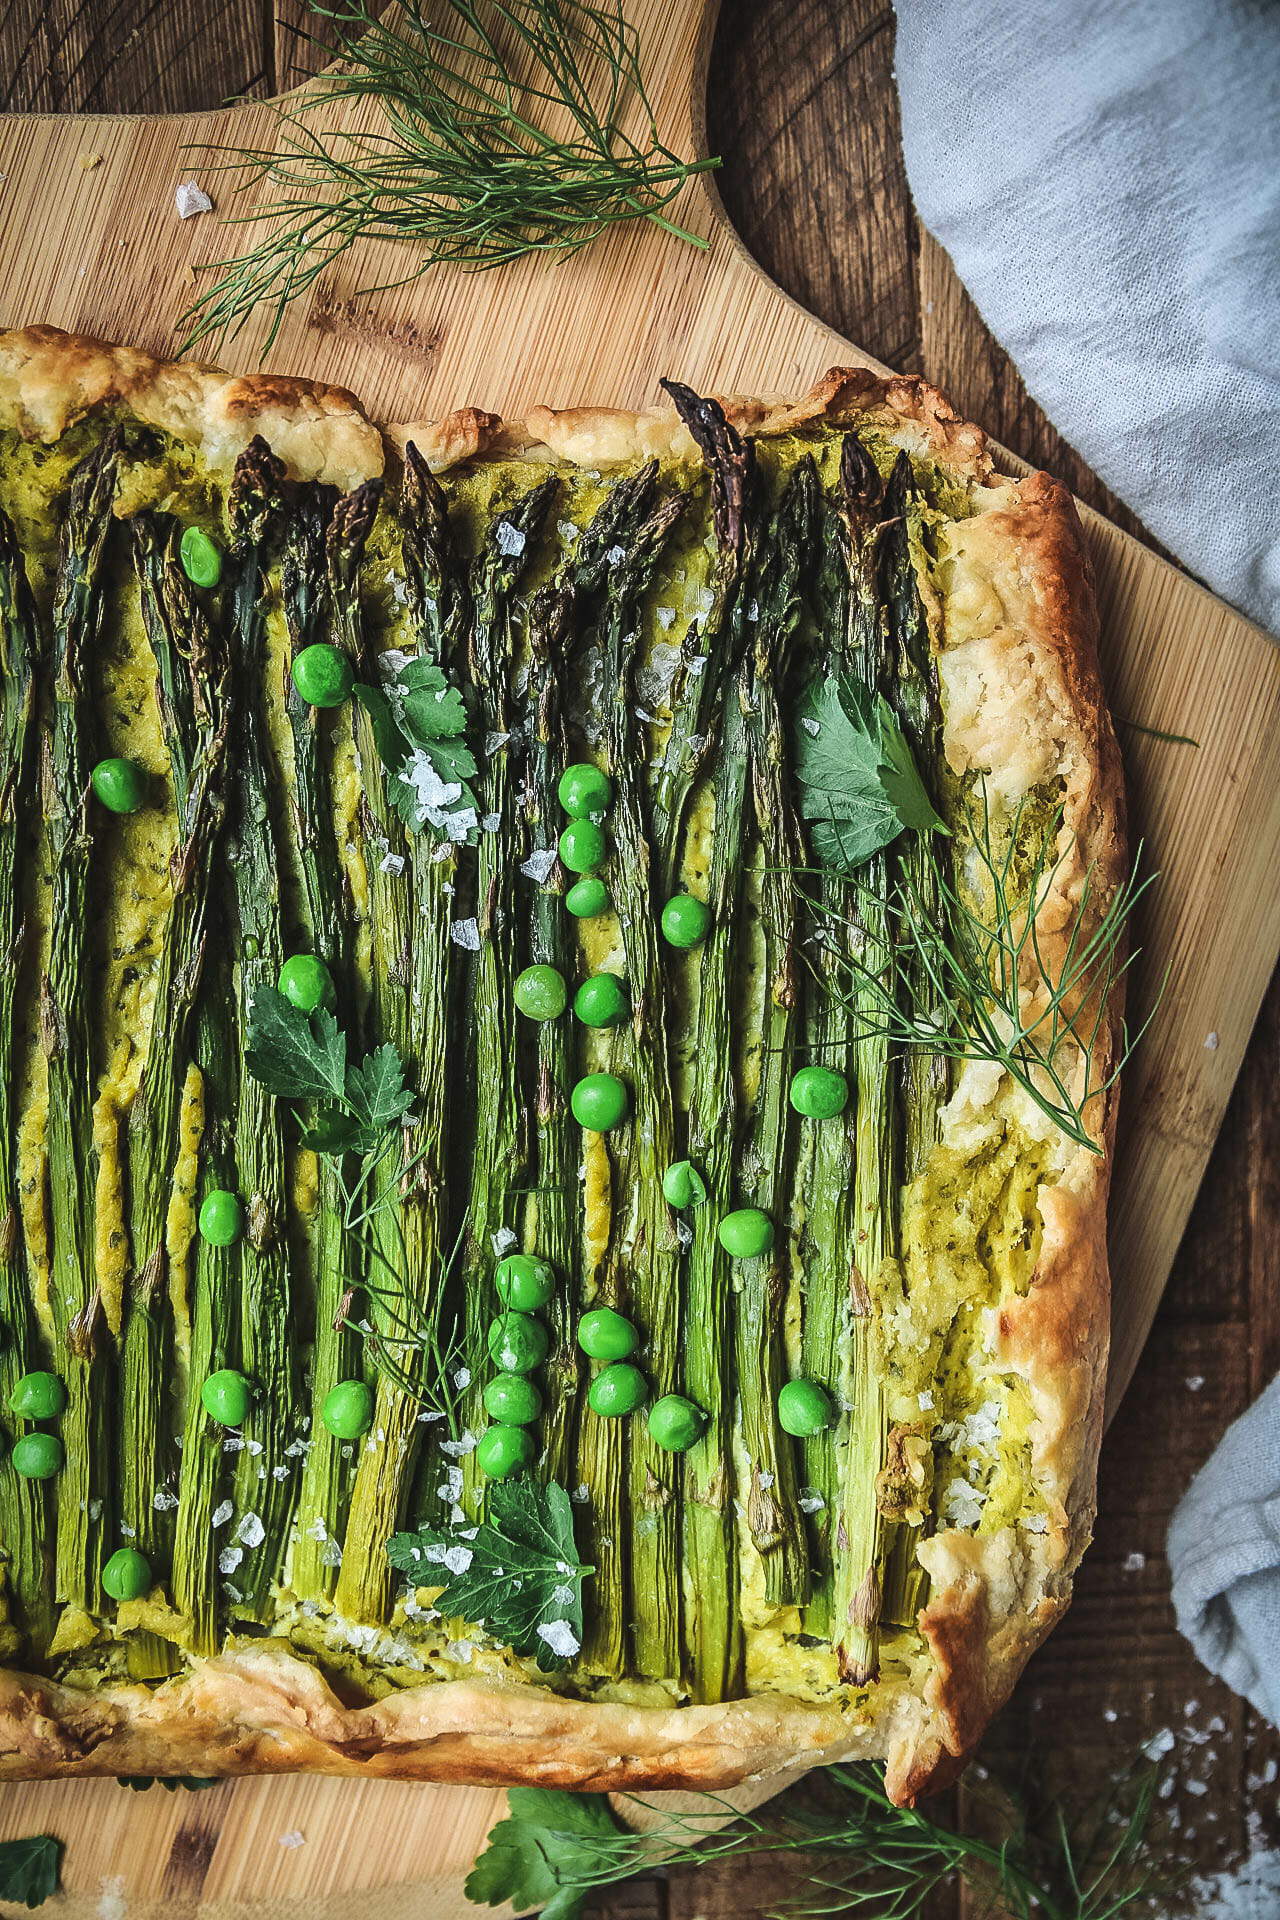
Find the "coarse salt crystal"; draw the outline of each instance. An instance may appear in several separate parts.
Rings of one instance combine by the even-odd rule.
[[[226,1524],[231,1518],[234,1510],[232,1501],[228,1499],[220,1503],[215,1509],[211,1517],[211,1526],[216,1529]]]
[[[760,1470],[757,1476],[759,1486],[765,1490],[771,1488],[774,1483],[775,1477],[772,1473],[767,1470]]]
[[[504,555],[512,557],[520,555],[527,544],[526,535],[508,521],[502,519],[497,526],[495,540],[499,551]]]
[[[497,751],[501,747],[507,743],[511,737],[509,732],[491,731],[485,734],[484,747],[484,752],[486,759],[491,758]]]
[[[261,1519],[257,1514],[250,1512],[243,1516],[236,1530],[235,1539],[253,1550],[261,1545],[266,1536],[266,1529]]]
[[[664,631],[669,630],[674,623],[676,616],[676,609],[670,606],[660,605],[655,608],[655,616],[660,627]]]
[[[571,522],[561,520],[557,524],[557,532],[561,540],[568,545],[576,543],[580,536],[580,529]]]
[[[803,1490],[798,1497],[798,1504],[802,1512],[810,1514],[822,1511],[826,1504],[823,1496],[812,1490]]]
[[[567,1621],[553,1621],[540,1624],[537,1629],[538,1637],[543,1640],[553,1654],[565,1658],[571,1658],[579,1652],[580,1644]]]
[[[164,1489],[159,1489],[153,1497],[153,1508],[159,1512],[175,1511],[179,1504],[178,1496]]]
[[[469,951],[478,952],[481,944],[478,922],[474,917],[464,920],[453,922],[450,929],[451,938],[455,944]]]
[[[300,1831],[295,1830],[282,1834],[278,1838],[278,1842],[281,1846],[291,1850],[299,1848],[305,1844],[305,1835]]]
[[[200,214],[212,211],[214,203],[211,198],[198,184],[195,180],[191,179],[178,185],[175,191],[175,205],[180,218],[185,220]]]
[[[380,872],[397,876],[403,873],[406,864],[405,856],[389,851],[383,858],[378,866]]]
[[[1205,1376],[1199,1374],[1188,1376],[1185,1383],[1188,1390],[1194,1392],[1200,1391],[1203,1387],[1205,1383]]]
[[[818,737],[820,730],[820,726],[818,722],[810,716],[802,716],[801,723],[806,732],[813,737]]]
[[[453,1382],[456,1389],[461,1391],[471,1384],[472,1376],[471,1370],[466,1367],[458,1367],[453,1374]]]
[[[928,1390],[921,1390],[917,1396],[919,1409],[924,1411],[933,1410],[935,1403],[933,1393]]]
[[[496,812],[484,815],[480,821],[481,828],[485,833],[496,834],[501,828],[501,814]]]
[[[1204,1045],[1204,1049],[1212,1052],[1217,1050],[1219,1046],[1219,1037],[1216,1031],[1211,1031],[1206,1038]]]
[[[589,1502],[590,1496],[590,1489],[586,1483],[582,1483],[570,1492],[570,1500],[577,1504],[584,1504]]]
[[[491,1236],[491,1243],[494,1254],[500,1258],[516,1245],[518,1237],[515,1231],[508,1227],[502,1227]]]
[[[606,557],[611,566],[617,567],[626,558],[626,549],[621,544],[616,544],[607,551]]]
[[[520,866],[519,872],[540,884],[547,880],[556,862],[557,854],[555,847],[534,851]]]
[[[1136,1551],[1130,1553],[1126,1558],[1123,1564],[1123,1570],[1130,1573],[1140,1571],[1146,1566],[1146,1556],[1141,1552]]]
[[[244,1554],[241,1548],[234,1546],[229,1546],[220,1552],[218,1564],[219,1569],[224,1575],[228,1575],[236,1570],[243,1560]]]
[[[321,1564],[326,1567],[335,1568],[341,1566],[343,1557],[341,1547],[336,1539],[330,1539],[323,1548],[321,1559]]]

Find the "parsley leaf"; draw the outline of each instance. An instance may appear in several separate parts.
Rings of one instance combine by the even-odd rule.
[[[412,657],[403,664],[386,688],[358,684],[354,694],[368,714],[387,780],[388,797],[407,828],[416,834],[429,824],[438,835],[458,838],[456,815],[479,811],[475,794],[468,783],[478,775],[477,762],[464,737],[468,718],[462,695],[434,662]]]
[[[40,1906],[58,1890],[59,1866],[62,1843],[51,1835],[40,1835],[0,1842],[0,1900],[23,1904],[30,1909]]]
[[[441,1588],[439,1609],[476,1625],[520,1654],[535,1654],[542,1672],[566,1667],[581,1646],[583,1633],[582,1582],[594,1569],[580,1563],[574,1538],[572,1508],[563,1487],[523,1478],[493,1484],[488,1495],[489,1518],[474,1529],[443,1531],[429,1528],[393,1536],[387,1546],[389,1562],[424,1587]]]
[[[400,1124],[412,1104],[412,1094],[405,1085],[405,1064],[397,1049],[392,1044],[383,1044],[367,1055],[362,1063],[347,1068],[345,1086],[345,1103],[352,1117],[359,1126],[375,1137]]]
[[[872,694],[850,676],[814,678],[801,702],[797,716],[795,768],[801,814],[810,824],[810,843],[819,862],[852,873],[906,829],[946,831],[929,800],[905,736],[884,697]]]
[[[544,1920],[576,1920],[588,1891],[601,1884],[603,1867],[609,1883],[635,1871],[643,1860],[644,1844],[640,1836],[630,1836],[617,1819],[605,1794],[569,1793],[553,1789],[519,1788],[508,1791],[508,1816],[489,1831],[487,1850],[479,1855],[465,1884],[466,1897],[474,1903],[495,1906],[509,1901],[519,1913],[541,1908]]]
[[[331,1013],[322,1007],[307,1015],[275,989],[260,983],[254,990],[249,1010],[246,1064],[252,1075],[277,1096],[289,1099],[343,1098],[346,1077],[346,1041]]]

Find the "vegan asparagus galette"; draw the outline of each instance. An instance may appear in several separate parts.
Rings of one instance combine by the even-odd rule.
[[[954,1773],[1067,1599],[1091,1523],[1108,1311],[1104,1232],[1129,904],[1118,757],[1099,686],[1091,586],[1073,504],[1052,480],[997,477],[981,439],[922,381],[835,371],[800,402],[714,401],[675,384],[653,414],[534,410],[521,424],[473,411],[383,436],[348,393],[270,377],[243,380],[40,329],[0,336],[0,1183],[0,1777],[321,1769],[456,1780],[709,1786],[818,1756],[883,1755],[893,1796],[908,1800]]]

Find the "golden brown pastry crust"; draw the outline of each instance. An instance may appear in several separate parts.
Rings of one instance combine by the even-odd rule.
[[[843,1708],[761,1696],[720,1706],[655,1708],[576,1702],[530,1686],[440,1682],[397,1691],[373,1706],[345,1709],[313,1666],[277,1644],[222,1655],[153,1690],[123,1684],[83,1693],[26,1675],[0,1672],[0,1779],[103,1773],[367,1772],[415,1779],[616,1788],[719,1788],[790,1766],[847,1757],[884,1757],[890,1794],[908,1804],[954,1779],[1033,1651],[1069,1603],[1071,1577],[1092,1527],[1110,1309],[1104,1219],[1117,1105],[1114,1088],[1087,1116],[1105,1157],[1066,1145],[1037,1196],[1044,1231],[1031,1284],[994,1313],[989,1349],[1023,1384],[1034,1409],[1030,1446],[1036,1486],[1049,1510],[1043,1533],[1013,1525],[985,1535],[944,1527],[921,1546],[933,1592],[919,1622],[933,1662],[920,1693],[884,1686],[871,1721]],[[1126,872],[1121,770],[1098,672],[1096,615],[1082,531],[1069,493],[1043,474],[1013,481],[994,472],[983,436],[922,379],[834,368],[803,399],[726,399],[729,418],[753,435],[863,424],[943,468],[968,490],[974,517],[957,523],[938,605],[948,758],[957,771],[979,768],[995,792],[1018,796],[1044,777],[1060,776],[1065,794],[1059,865],[1036,918],[1042,942],[1052,953],[1088,875],[1104,903]],[[234,379],[43,328],[0,336],[0,423],[50,441],[89,410],[119,406],[201,448],[216,467],[229,466],[251,433],[261,431],[297,475],[349,486],[382,470],[382,439],[349,393],[276,377]],[[438,470],[484,454],[559,461],[594,468],[665,453],[695,459],[694,445],[669,406],[647,413],[537,408],[514,423],[474,409],[385,431],[398,450],[411,440]],[[999,1123],[995,1101],[966,1067],[947,1121],[961,1138]],[[1092,1070],[1105,1082],[1119,1041],[1119,996],[1099,1028]]]

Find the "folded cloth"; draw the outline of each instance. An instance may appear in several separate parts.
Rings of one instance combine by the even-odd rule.
[[[1271,0],[907,0],[898,0],[897,72],[908,177],[921,219],[947,249],[988,324],[1055,425],[1158,538],[1216,590],[1280,636],[1280,6]]]
[[[1203,1663],[1280,1727],[1280,1374],[1257,1400],[1226,1432],[1212,1456],[1196,1476],[1173,1515],[1168,1542],[1177,1623]]]

